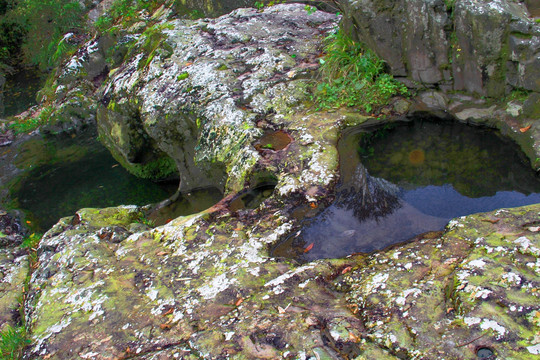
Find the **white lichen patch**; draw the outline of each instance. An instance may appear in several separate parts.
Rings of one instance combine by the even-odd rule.
[[[513,272],[509,272],[502,275],[502,279],[506,281],[514,284],[517,285],[521,284],[522,280],[522,278],[517,274]]]
[[[204,299],[209,300],[215,298],[218,294],[222,292],[234,284],[237,283],[237,279],[229,279],[226,274],[220,274],[211,280],[210,283],[202,286],[197,289],[199,293]]]
[[[289,271],[272,280],[268,281],[264,286],[267,287],[271,287],[273,291],[276,295],[281,293],[285,290],[281,285],[286,281],[294,276],[308,270],[312,269],[316,266],[313,264],[309,265],[305,265],[298,268],[292,271]]]
[[[483,330],[493,329],[497,334],[498,332],[497,339],[501,339],[506,333],[507,329],[502,326],[495,321],[493,320],[485,319],[480,323],[480,328]]]
[[[466,325],[470,327],[471,326],[479,324],[482,320],[482,319],[475,317],[466,317],[463,319]]]

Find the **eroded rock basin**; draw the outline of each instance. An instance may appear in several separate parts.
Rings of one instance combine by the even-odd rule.
[[[540,178],[530,167],[526,158],[516,145],[491,129],[474,127],[455,122],[437,120],[432,118],[390,123],[373,127],[361,126],[347,130],[340,142],[340,153],[341,181],[337,188],[336,200],[314,218],[308,218],[301,232],[294,234],[276,248],[274,255],[291,257],[305,261],[323,258],[336,258],[359,252],[369,253],[399,242],[406,241],[424,233],[440,231],[452,218],[501,208],[540,203]],[[422,236],[437,236],[433,233]]]

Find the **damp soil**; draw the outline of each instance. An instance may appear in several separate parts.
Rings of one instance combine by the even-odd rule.
[[[396,122],[373,128],[360,127],[347,130],[339,142],[341,180],[336,189],[336,200],[328,207],[313,217],[304,219],[303,229],[279,244],[273,251],[274,256],[294,258],[301,262],[324,258],[335,258],[357,253],[369,253],[408,240],[425,233],[442,230],[451,218],[507,207],[516,207],[540,202],[540,178],[531,168],[525,156],[515,144],[492,129],[473,127],[455,122],[430,119]]]
[[[122,205],[144,205],[157,203],[171,196],[177,188],[179,182],[175,181],[157,183],[135,177],[120,166],[109,153],[96,139],[95,130],[88,129],[76,135],[57,136],[48,140],[40,139],[31,141],[23,146],[16,162],[17,166],[26,170],[12,187],[13,206],[25,212],[26,223],[33,231],[45,232],[62,217],[73,215],[80,208],[98,208]],[[202,188],[183,194],[176,202],[154,215],[153,221],[158,225],[165,223],[172,218],[197,212],[213,205],[223,197],[217,189]]]

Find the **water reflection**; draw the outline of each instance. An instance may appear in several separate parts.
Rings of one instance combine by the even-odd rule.
[[[460,124],[417,121],[394,127],[383,127],[370,132],[352,131],[340,141],[341,180],[333,204],[311,219],[306,219],[304,228],[279,245],[274,251],[275,256],[294,257],[302,262],[322,258],[342,257],[357,252],[371,252],[412,238],[423,233],[442,229],[451,218],[478,212],[494,210],[503,207],[513,207],[540,202],[540,179],[525,162],[523,156],[514,144],[504,140],[491,130],[477,129]]]

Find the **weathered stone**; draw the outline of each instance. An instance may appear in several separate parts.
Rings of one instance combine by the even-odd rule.
[[[98,111],[98,122],[101,138],[117,159],[124,158],[122,164],[133,171],[136,166],[143,168],[164,154],[173,159],[180,174],[182,190],[209,184],[224,189],[224,179],[227,174],[227,189],[238,191],[243,188],[248,169],[258,160],[258,153],[249,145],[262,133],[256,126],[257,121],[271,112],[284,116],[305,98],[306,80],[301,79],[318,65],[317,58],[322,38],[336,25],[337,16],[319,11],[309,15],[302,5],[273,6],[262,11],[251,9],[240,9],[214,20],[183,21],[177,20],[166,22],[141,35],[128,62],[112,75],[103,88],[102,105]],[[149,54],[146,45],[153,35],[157,42]]]
[[[0,250],[0,330],[3,330],[6,325],[13,327],[20,325],[20,312],[22,305],[21,301],[24,297],[24,289],[26,277],[29,273],[29,264],[28,257],[22,250],[15,247],[2,247]]]
[[[388,63],[392,73],[397,76],[407,76],[413,80],[429,86],[435,84],[446,90],[451,84],[454,90],[460,90],[496,98],[507,94],[507,85],[539,92],[539,61],[538,53],[539,25],[529,16],[522,2],[507,0],[487,1],[458,0],[454,1],[424,0],[377,1],[373,0],[343,0],[344,26],[347,31],[371,48]]]
[[[539,204],[529,207],[503,210],[460,218],[450,222],[444,235],[436,239],[421,239],[410,244],[371,256],[366,266],[346,275],[345,280],[351,289],[347,296],[352,306],[358,309],[364,321],[365,330],[361,337],[370,339],[381,347],[389,347],[396,356],[401,351],[406,358],[474,358],[476,349],[483,347],[491,348],[498,358],[534,359],[538,353],[539,341],[537,334],[540,329],[538,279],[540,234],[530,224],[538,224]]]
[[[19,248],[23,238],[22,234],[23,230],[17,219],[4,210],[0,208],[0,330],[2,330],[7,326],[15,327],[20,325],[20,312],[24,295],[25,280],[29,272],[29,261],[25,251]]]

